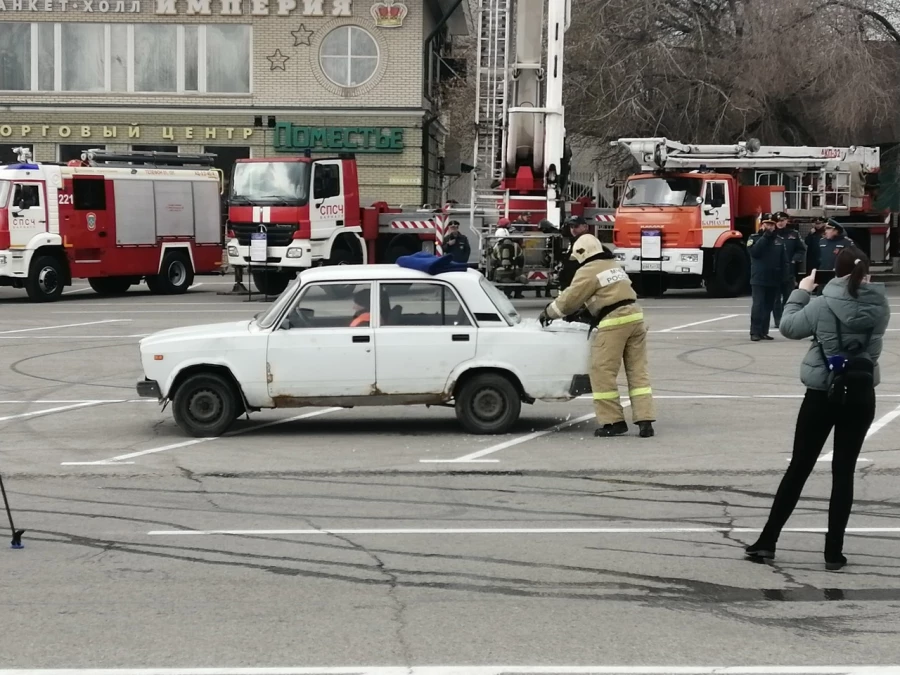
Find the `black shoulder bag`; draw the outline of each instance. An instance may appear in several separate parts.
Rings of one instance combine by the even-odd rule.
[[[828,389],[828,398],[831,403],[844,404],[874,390],[874,375],[875,363],[868,351],[873,332],[873,330],[868,330],[864,344],[854,340],[847,348],[843,342],[840,320],[829,307],[828,310],[835,318],[838,353],[830,357],[826,355],[822,341],[816,335],[816,341],[829,374]]]

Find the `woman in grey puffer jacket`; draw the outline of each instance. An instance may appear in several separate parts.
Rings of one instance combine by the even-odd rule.
[[[890,318],[890,309],[883,285],[869,282],[869,261],[861,251],[851,248],[843,250],[836,259],[835,276],[824,288],[821,297],[812,298],[811,293],[815,288],[815,269],[791,295],[780,323],[780,333],[791,339],[815,338],[801,365],[801,380],[807,389],[796,423],[792,459],[779,487],[767,522],[758,540],[746,549],[746,556],[756,559],[774,558],[778,537],[798,501],[803,488],[830,433],[834,429],[833,480],[824,555],[827,570],[840,570],[847,562],[842,552],[845,532],[852,506],[855,465],[875,414],[875,387],[870,387],[841,403],[829,401],[830,371],[822,352],[829,357],[839,354],[838,321],[842,346],[849,348],[856,342],[866,350],[874,363],[874,386],[880,382],[878,359],[882,351],[883,337]]]

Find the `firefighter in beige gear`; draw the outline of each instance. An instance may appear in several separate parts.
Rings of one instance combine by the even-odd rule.
[[[591,324],[597,328],[591,348],[591,370],[590,375],[596,417],[600,426],[594,434],[601,437],[619,435],[628,432],[616,380],[624,359],[634,422],[638,425],[640,437],[653,437],[654,406],[649,378],[646,343],[647,332],[636,294],[627,275],[596,237],[585,233],[573,244],[571,256],[580,265],[573,278],[570,286],[542,311],[540,318],[542,326],[585,309],[590,315]]]

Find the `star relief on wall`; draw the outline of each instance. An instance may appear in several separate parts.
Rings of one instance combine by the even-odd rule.
[[[273,55],[265,57],[270,61],[270,71],[279,70],[286,71],[286,62],[290,57],[283,55],[280,51],[280,49],[276,49]]]
[[[310,39],[314,31],[307,30],[304,24],[300,24],[298,29],[290,33],[294,38],[294,46],[306,45],[310,46]]]

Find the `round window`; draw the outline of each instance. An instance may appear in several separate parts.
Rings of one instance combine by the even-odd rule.
[[[339,27],[328,33],[322,41],[319,53],[322,70],[328,79],[338,86],[348,88],[359,87],[371,79],[376,72],[379,62],[379,50],[375,39],[366,31],[356,26],[349,25]]]

